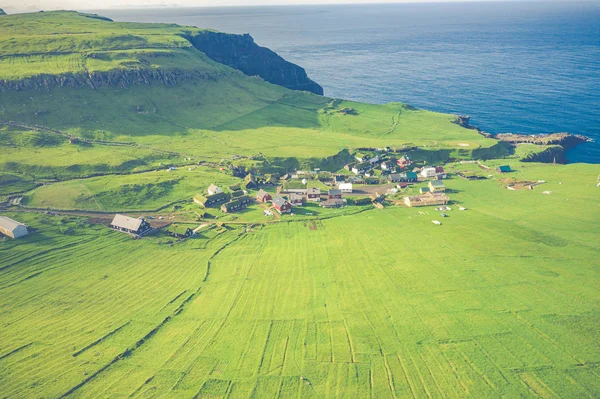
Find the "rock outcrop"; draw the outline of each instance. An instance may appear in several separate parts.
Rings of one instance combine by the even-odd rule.
[[[212,31],[200,31],[183,36],[188,40],[199,50],[215,61],[239,70],[250,76],[259,76],[266,81],[275,84],[294,90],[305,90],[316,94],[323,95],[323,88],[308,77],[305,70],[299,66],[287,61],[268,48],[258,46],[250,35],[246,34],[242,35],[230,34]]]

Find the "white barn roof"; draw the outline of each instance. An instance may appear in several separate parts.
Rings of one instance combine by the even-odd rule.
[[[133,231],[138,231],[144,219],[140,218],[134,218],[124,215],[116,214],[111,224],[114,226],[122,228]]]

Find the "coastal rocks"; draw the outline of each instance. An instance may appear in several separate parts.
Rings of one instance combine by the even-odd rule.
[[[213,60],[239,70],[250,76],[259,76],[266,81],[275,84],[294,90],[302,90],[311,92],[323,96],[323,88],[315,82],[308,78],[305,70],[299,66],[287,61],[271,50],[257,45],[249,34],[239,35],[210,31],[200,31],[184,36],[197,49],[201,51]]]

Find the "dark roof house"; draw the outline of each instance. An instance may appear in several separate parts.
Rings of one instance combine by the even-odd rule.
[[[113,219],[111,223],[110,227],[116,230],[138,235],[141,235],[149,231],[151,228],[148,222],[143,218],[135,218],[119,214],[116,214]]]

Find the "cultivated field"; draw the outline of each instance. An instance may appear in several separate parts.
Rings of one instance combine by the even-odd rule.
[[[549,196],[539,189],[517,192],[507,190],[496,180],[469,182],[458,178],[447,181],[458,201],[470,209],[463,212],[453,209],[440,227],[430,221],[440,216],[432,209],[389,208],[311,222],[285,217],[281,222],[247,229],[218,227],[172,247],[155,238],[139,240],[73,220],[18,214],[39,231],[23,240],[0,242],[0,323],[0,384],[6,397],[102,396],[165,397],[397,397],[596,397],[600,391],[598,312],[598,209],[595,167],[588,165],[532,165],[516,173],[525,178],[545,178]]]

